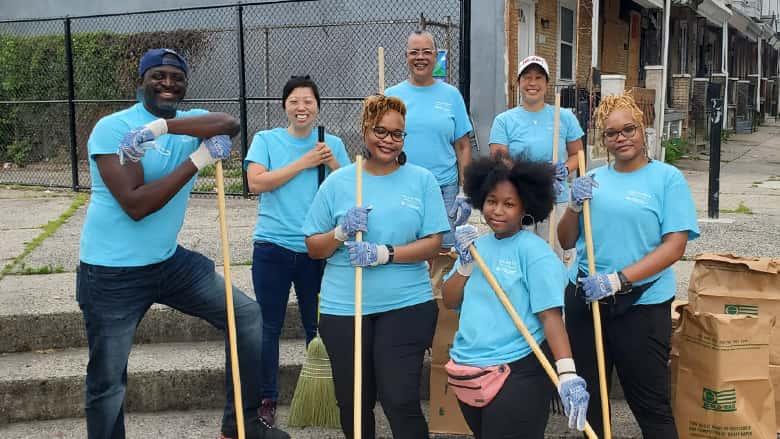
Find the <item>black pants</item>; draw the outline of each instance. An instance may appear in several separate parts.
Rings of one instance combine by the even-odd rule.
[[[525,357],[509,364],[511,372],[493,401],[483,407],[474,407],[458,401],[465,420],[474,434],[475,439],[543,439],[548,419],[551,399],[554,391],[553,385],[537,358],[532,353]],[[541,348],[549,358],[551,357],[548,346],[544,343]]]
[[[420,304],[363,317],[362,347],[363,351],[362,418],[362,439],[375,439],[375,422],[373,409],[378,398],[389,421],[394,439],[428,439],[428,427],[420,405],[420,393],[423,360],[426,349],[431,346],[437,320],[438,308],[434,300]],[[353,439],[354,339],[354,317],[321,314],[319,330],[330,357],[337,401],[340,410],[342,430],[347,439]]]
[[[670,402],[670,378],[668,365],[670,349],[671,325],[671,300],[660,304],[648,305],[632,305],[624,314],[612,315],[608,305],[602,305],[601,309],[605,356],[605,371],[608,378],[608,389],[613,367],[616,369],[626,400],[638,423],[645,439],[677,439],[677,435]],[[603,436],[603,428],[591,306],[586,305],[582,294],[577,294],[573,283],[566,288],[565,305],[565,322],[578,372],[587,382],[590,395],[587,419],[599,438]]]

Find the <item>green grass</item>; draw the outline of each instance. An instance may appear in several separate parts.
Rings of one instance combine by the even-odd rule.
[[[26,267],[23,262],[20,267],[19,275],[42,275],[56,273],[62,273],[65,271],[63,266],[59,265],[53,266],[50,264],[40,267]]]
[[[238,167],[238,168],[223,169],[223,173],[226,178],[238,178],[242,177],[242,168]],[[215,177],[216,173],[216,169],[214,165],[208,165],[199,171],[198,174],[199,177]]]
[[[43,241],[52,235],[66,222],[74,215],[76,211],[86,203],[88,199],[88,194],[82,193],[76,196],[67,210],[60,215],[57,219],[50,221],[45,225],[41,226],[42,232],[32,240],[26,243],[22,253],[16,256],[12,261],[5,265],[0,273],[0,280],[9,273],[18,265],[33,251],[41,245]]]
[[[750,208],[745,205],[743,201],[740,201],[738,207],[735,209],[723,209],[719,212],[723,213],[727,213],[744,214],[751,215],[754,213]]]

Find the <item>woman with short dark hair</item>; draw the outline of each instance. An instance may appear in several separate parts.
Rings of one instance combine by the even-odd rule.
[[[324,167],[327,174],[350,162],[344,144],[340,138],[327,133],[323,142],[318,141],[317,132],[313,129],[319,113],[320,97],[316,84],[307,76],[294,76],[283,87],[282,106],[287,116],[288,126],[259,132],[255,135],[244,162],[250,191],[260,194],[258,218],[253,236],[254,245],[252,265],[252,278],[257,301],[262,306],[263,324],[262,338],[263,342],[262,361],[263,381],[260,414],[272,426],[275,421],[276,402],[278,397],[279,341],[287,309],[290,287],[294,284],[307,344],[315,337],[317,330],[317,306],[321,275],[321,262],[307,256],[302,230],[303,219],[319,186],[318,167]]]

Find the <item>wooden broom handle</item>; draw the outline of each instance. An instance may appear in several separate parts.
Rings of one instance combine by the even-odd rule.
[[[602,419],[604,427],[604,439],[611,439],[611,430],[609,409],[607,387],[607,379],[605,369],[604,350],[600,311],[600,305],[598,301],[593,301],[591,304],[594,327],[594,332],[600,393],[601,395]],[[590,200],[585,199],[583,205],[583,219],[589,272],[590,276],[596,273],[594,250],[591,222]],[[586,176],[586,170],[585,155],[581,149],[578,153],[579,176]]]
[[[560,93],[555,93],[555,100],[554,123],[554,128],[552,152],[552,162],[553,166],[557,166],[559,155],[559,145],[560,119]],[[555,241],[556,239],[556,210],[557,199],[550,214],[549,220],[548,243],[554,250],[556,247]]]
[[[527,328],[493,275],[489,270],[481,256],[473,244],[468,248],[476,263],[506,310],[509,314],[518,329],[541,364],[548,376],[558,389],[559,381],[557,374],[547,358]],[[598,439],[590,425],[586,422],[585,433],[589,439]]]
[[[225,200],[225,191],[224,186],[222,160],[215,163],[216,173],[217,193],[221,239],[222,245],[225,289],[227,316],[227,323],[231,370],[234,395],[234,402],[238,436],[239,439],[245,439],[242,398],[237,346],[235,317],[230,266],[229,245],[227,231]]]
[[[354,372],[353,415],[354,423],[353,438],[362,438],[362,267],[356,265],[355,270],[355,307],[354,330]],[[359,153],[355,158],[356,160],[356,185],[355,189],[356,197],[356,207],[362,207],[362,180],[363,158]],[[355,240],[359,242],[362,241],[362,231],[357,231]]]

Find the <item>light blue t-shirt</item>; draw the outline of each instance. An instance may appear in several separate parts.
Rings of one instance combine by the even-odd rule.
[[[385,95],[399,97],[406,106],[405,129],[407,133],[404,146],[408,162],[426,168],[434,174],[439,186],[458,183],[457,159],[453,145],[455,141],[470,132],[472,128],[463,99],[458,89],[446,83],[436,80],[433,85],[422,87],[415,86],[405,81],[385,90]]]
[[[500,240],[492,233],[482,236],[475,241],[475,246],[518,314],[538,344],[545,340],[544,328],[536,314],[548,309],[563,307],[566,282],[566,270],[560,259],[543,239],[530,231],[522,230],[514,235]],[[531,353],[531,349],[517,328],[479,268],[475,267],[464,288],[463,300],[459,310],[459,327],[454,337],[450,355],[457,364],[483,367],[512,362],[525,357]],[[453,274],[459,265],[459,260],[449,275]]]
[[[507,145],[509,152],[512,157],[518,156],[527,160],[552,162],[552,146],[554,134],[555,111],[553,106],[545,105],[543,109],[537,112],[530,112],[519,106],[501,113],[495,117],[490,134],[489,143]],[[568,155],[566,143],[580,139],[585,134],[576,118],[570,110],[562,108],[560,114],[558,157],[559,162],[566,162]],[[569,198],[568,182],[564,182],[565,189],[557,199],[558,203],[567,202]]]
[[[92,188],[90,201],[80,239],[80,260],[88,264],[117,267],[143,266],[163,261],[171,257],[177,246],[177,236],[182,226],[189,196],[195,177],[185,184],[168,203],[159,210],[135,222],[122,208],[106,186],[96,164],[95,155],[116,154],[119,143],[125,134],[158,118],[138,103],[129,108],[104,117],[95,126],[87,143]],[[173,171],[199,147],[200,140],[191,136],[166,134],[156,139],[157,148],[147,149],[140,162],[144,172],[144,185],[160,179]],[[176,118],[207,114],[205,110],[194,109],[187,111],[177,111]]]
[[[292,251],[302,253],[307,252],[302,229],[304,218],[319,186],[317,167],[304,170],[282,185],[273,190],[260,195],[258,217],[254,231],[253,240],[273,243]],[[245,169],[252,163],[260,164],[270,171],[277,170],[294,162],[313,148],[317,141],[317,133],[314,129],[307,138],[297,138],[289,134],[286,128],[276,128],[271,130],[256,133],[243,164]],[[341,138],[326,133],[325,142],[332,151],[340,166],[345,166],[351,162]],[[331,170],[326,166],[326,176]]]
[[[617,172],[612,164],[596,168],[587,174],[594,176],[599,187],[593,189],[593,198],[591,202],[591,216],[596,272],[609,273],[622,270],[640,260],[660,245],[665,234],[676,232],[688,232],[688,240],[696,239],[700,234],[694,205],[689,187],[682,173],[673,166],[654,160],[638,170],[630,173]],[[635,286],[658,280],[644,293],[635,304],[653,304],[662,303],[674,297],[676,290],[675,274],[669,267],[655,275],[633,282]],[[576,243],[578,264],[573,264],[570,273],[570,280],[574,283],[578,269],[589,274],[586,252],[583,219],[581,215],[579,220],[581,233]]]
[[[439,188],[433,175],[423,168],[407,163],[389,175],[375,176],[363,171],[363,206],[374,206],[368,215],[368,231],[362,235],[365,242],[402,246],[427,236],[448,231],[450,227]],[[363,314],[378,313],[423,303],[433,299],[432,290],[425,262],[411,263],[392,263],[363,269]],[[326,179],[314,198],[303,227],[303,233],[307,236],[331,231],[348,209],[355,206],[355,190],[356,166],[352,164],[339,169]],[[325,314],[348,316],[354,314],[354,267],[350,266],[347,246],[342,245],[327,260],[320,295],[320,311]]]

